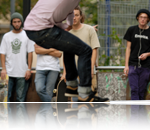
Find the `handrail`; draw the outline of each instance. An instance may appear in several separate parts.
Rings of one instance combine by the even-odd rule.
[[[96,70],[121,70],[125,68],[125,66],[100,66],[96,67]]]

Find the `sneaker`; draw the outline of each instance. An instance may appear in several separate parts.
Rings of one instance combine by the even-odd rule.
[[[90,95],[88,97],[84,98],[78,97],[78,102],[108,102],[110,100],[107,98],[102,98],[95,96],[96,92],[91,91]]]
[[[78,87],[73,88],[69,86],[67,86],[65,94],[65,96],[70,97],[78,97],[78,92],[77,91]]]

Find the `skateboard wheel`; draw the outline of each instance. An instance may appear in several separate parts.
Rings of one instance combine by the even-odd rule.
[[[57,116],[57,113],[55,112],[53,112],[53,116]]]
[[[57,91],[57,89],[55,89],[54,88],[53,93],[56,93]]]

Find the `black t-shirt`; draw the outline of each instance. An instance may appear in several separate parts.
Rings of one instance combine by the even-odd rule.
[[[140,30],[140,27],[139,29],[138,25],[134,26],[129,27],[124,37],[124,39],[131,42],[131,49],[129,61],[129,65],[134,66],[138,66],[138,58],[141,54],[145,53],[150,52],[150,26],[148,29]],[[146,68],[150,68],[150,57],[146,57],[148,58],[145,60],[141,60],[140,62],[141,66]],[[141,51],[140,48],[140,37],[141,39]],[[140,31],[142,32],[140,36]],[[140,54],[139,52],[140,49]]]

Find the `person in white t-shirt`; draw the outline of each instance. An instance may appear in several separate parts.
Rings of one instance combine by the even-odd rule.
[[[11,25],[13,26],[13,30],[5,34],[3,37],[0,48],[1,59],[2,69],[1,74],[1,78],[4,79],[6,78],[6,73],[9,77],[8,88],[8,102],[10,102],[10,100],[14,86],[16,87],[16,101],[19,102],[24,102],[25,100],[27,90],[26,81],[30,78],[31,74],[32,54],[32,53],[34,50],[34,42],[29,39],[26,34],[24,30],[22,30],[23,19],[22,15],[16,12],[11,15]],[[28,54],[28,58],[27,57],[27,52]],[[28,60],[28,64],[27,65],[27,60]]]
[[[61,52],[57,50],[52,48],[48,49],[43,48],[35,44],[35,51],[37,55],[38,53],[37,58],[36,71],[35,82],[36,90],[40,98],[43,102],[50,102],[52,98],[53,94],[53,90],[55,86],[59,73],[60,69],[59,59],[57,58],[60,58],[62,54]]]

